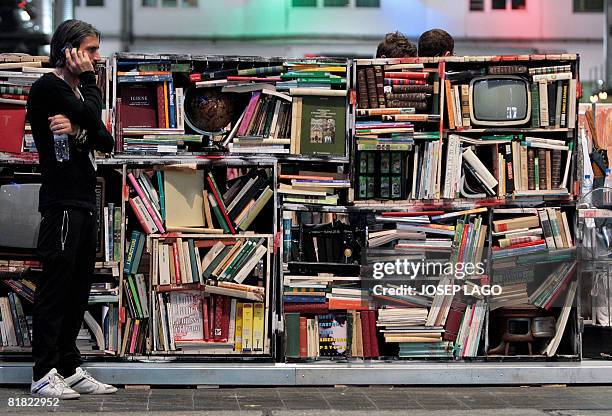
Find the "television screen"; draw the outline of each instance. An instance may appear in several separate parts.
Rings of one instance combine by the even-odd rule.
[[[470,98],[471,120],[474,125],[500,126],[525,124],[529,121],[531,109],[530,104],[530,93],[528,83],[525,79],[517,76],[486,76],[474,78],[470,83]]]
[[[41,185],[37,184],[28,183],[26,184],[9,184],[0,186],[0,246],[10,248],[36,248],[41,217],[38,211],[39,192]]]

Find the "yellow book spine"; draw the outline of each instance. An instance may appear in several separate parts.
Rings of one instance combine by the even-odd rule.
[[[252,346],[253,342],[253,303],[243,303],[242,340],[242,353],[251,352],[253,348]]]
[[[238,352],[242,352],[242,344],[243,322],[243,302],[238,302],[236,306],[236,314],[235,329],[234,350]]]
[[[264,303],[254,303],[253,306],[253,351],[263,351],[264,337]]]

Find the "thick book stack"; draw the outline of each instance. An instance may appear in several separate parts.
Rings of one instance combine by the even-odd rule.
[[[190,143],[201,144],[203,136],[196,134],[185,134],[184,95],[184,88],[175,86],[174,73],[188,71],[188,68],[177,67],[181,65],[163,61],[139,62],[121,60],[117,62],[119,69],[116,74],[117,90],[117,96],[115,120],[116,128],[116,151],[134,154],[145,154],[178,153],[186,150]]]
[[[538,209],[526,209],[518,208],[496,209],[495,213],[499,215],[507,215],[506,219],[493,219],[493,232],[494,242],[492,259],[507,259],[514,262],[513,258],[529,254],[550,253],[555,250],[562,250],[574,248],[574,244],[567,214],[559,208],[549,207]]]
[[[157,292],[154,298],[155,306],[153,333],[153,351],[166,352],[174,351],[185,354],[199,354],[214,353],[227,354],[236,353],[243,354],[262,353],[265,349],[265,308],[262,302],[245,302],[225,296],[214,294],[207,295],[200,291],[178,290],[180,291]]]
[[[486,212],[487,208],[476,208],[471,210],[448,212],[441,211],[403,212],[399,211],[383,212],[375,217],[378,227],[372,227],[368,235],[368,241],[367,260],[368,264],[380,261],[393,261],[397,259],[411,261],[417,261],[430,257],[451,259],[451,261],[477,264],[482,260],[487,232],[487,225],[483,223],[482,214]],[[429,275],[437,276],[448,273],[440,267],[431,267],[431,270],[420,270],[420,278]]]
[[[443,340],[442,336],[444,329],[440,326],[426,326],[426,322],[428,315],[428,310],[425,308],[386,308],[379,309],[377,325],[383,334],[386,343],[399,343],[399,358],[452,358],[453,354],[452,346],[452,342]]]
[[[350,181],[347,174],[328,172],[318,172],[305,170],[301,170],[295,174],[279,174],[279,181],[278,193],[283,195],[283,202],[305,204],[330,205],[338,205],[339,197],[339,191],[350,188]]]
[[[91,286],[89,301],[90,304],[95,303],[117,303],[119,298],[119,289],[115,283],[109,282],[94,282]]]
[[[13,292],[9,292],[6,297],[0,297],[0,336],[3,347],[31,347],[31,325],[28,325],[28,317],[26,317],[20,298]]]

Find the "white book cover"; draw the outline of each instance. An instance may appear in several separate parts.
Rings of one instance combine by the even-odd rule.
[[[171,315],[170,320],[174,341],[196,340],[204,340],[202,308],[202,293],[198,291],[174,291],[170,293],[170,302],[169,306],[171,310]]]

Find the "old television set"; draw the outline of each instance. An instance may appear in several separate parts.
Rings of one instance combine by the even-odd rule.
[[[526,125],[529,121],[531,114],[531,100],[529,82],[524,78],[517,76],[490,75],[472,78],[469,87],[469,95],[470,117],[472,125],[498,127]]]

